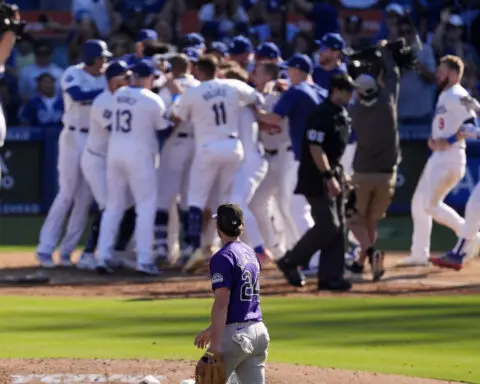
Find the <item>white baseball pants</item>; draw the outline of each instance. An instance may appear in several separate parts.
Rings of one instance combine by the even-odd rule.
[[[411,252],[412,257],[426,260],[430,257],[430,252],[432,224],[432,218],[439,223],[451,228],[458,236],[464,221],[457,212],[443,202],[445,198],[460,181],[463,177],[465,173],[465,161],[461,158],[456,158],[452,156],[442,156],[438,153],[433,153],[428,160],[421,175],[412,199],[411,208],[413,223],[413,228]]]
[[[84,176],[89,186],[100,211],[104,210],[106,206],[107,196],[107,165],[106,158],[92,152],[86,147],[81,159],[81,168]]]
[[[42,253],[50,255],[54,252],[61,235],[62,227],[67,215],[71,209],[65,235],[60,245],[60,254],[65,257],[70,255],[75,249],[82,235],[88,219],[88,214],[92,199],[90,189],[82,173],[80,164],[82,155],[86,142],[87,135],[76,131],[70,131],[64,128],[60,135],[59,142],[59,155],[58,162],[59,184],[59,190],[51,207],[40,232],[40,240],[37,249],[37,253]]]
[[[471,194],[468,200],[465,210],[465,219],[464,223],[461,227],[459,234],[459,237],[470,241],[480,238],[478,232],[480,228],[480,182],[478,182]]]
[[[231,198],[232,202],[239,205],[243,212],[245,227],[244,234],[248,243],[254,248],[264,244],[257,222],[256,218],[250,208],[250,203],[257,189],[267,174],[268,166],[268,162],[259,154],[257,155],[250,155],[242,164],[237,174],[233,183]]]
[[[128,191],[132,193],[136,208],[135,237],[137,256],[137,262],[141,264],[152,262],[153,233],[157,203],[156,182],[156,173],[154,157],[151,153],[138,151],[128,154],[123,151],[116,149],[109,152],[107,160],[107,202],[105,211],[102,217],[98,247],[99,259],[104,261],[111,258],[116,237],[123,214],[128,205]]]

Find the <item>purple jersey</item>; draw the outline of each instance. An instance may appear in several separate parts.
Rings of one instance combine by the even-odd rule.
[[[228,243],[217,252],[210,260],[210,273],[213,290],[220,288],[228,288],[230,291],[230,298],[227,317],[227,324],[251,321],[262,321],[262,315],[259,303],[260,287],[260,266],[255,252],[243,242],[237,241]]]

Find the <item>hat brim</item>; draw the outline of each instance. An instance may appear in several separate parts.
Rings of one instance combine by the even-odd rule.
[[[113,55],[112,52],[108,51],[109,50],[104,50],[101,55],[101,57],[105,57],[109,58],[114,56]]]

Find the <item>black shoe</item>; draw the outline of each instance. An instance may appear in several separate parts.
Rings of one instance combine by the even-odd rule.
[[[352,283],[349,281],[342,278],[341,279],[329,280],[324,280],[319,282],[318,285],[318,290],[326,290],[338,292],[342,292],[349,291],[352,287]]]
[[[277,266],[284,276],[290,285],[297,287],[303,287],[305,284],[305,278],[303,274],[299,271],[298,267],[292,266],[287,262],[285,256],[277,261]]]
[[[357,261],[354,261],[350,266],[346,266],[345,268],[352,273],[357,274],[363,274],[364,272],[364,266],[359,264]]]

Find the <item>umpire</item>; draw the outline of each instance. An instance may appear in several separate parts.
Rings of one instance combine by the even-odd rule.
[[[345,291],[351,289],[351,283],[343,278],[345,246],[345,181],[340,161],[348,141],[350,130],[350,119],[346,108],[356,87],[351,77],[347,74],[339,74],[332,77],[329,84],[329,96],[325,101],[315,108],[309,119],[303,140],[298,179],[295,193],[304,195],[311,206],[311,210],[315,225],[305,233],[291,251],[278,261],[278,266],[290,284],[300,287],[305,284],[305,278],[298,267],[307,264],[312,256],[319,250],[321,251],[320,267],[318,273],[318,290]]]

